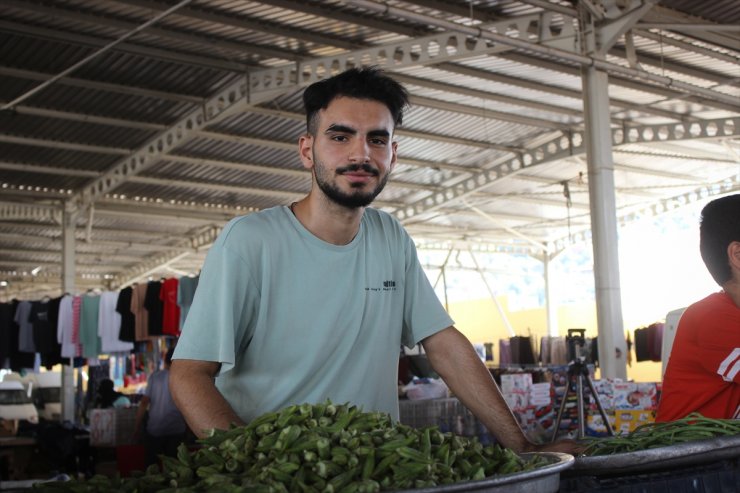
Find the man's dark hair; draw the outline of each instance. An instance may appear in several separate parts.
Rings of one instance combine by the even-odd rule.
[[[731,242],[740,241],[740,193],[714,200],[707,204],[702,210],[700,228],[700,252],[705,265],[716,282],[721,286],[732,278],[732,273],[729,263],[727,249]]]
[[[314,136],[316,131],[317,115],[320,110],[326,109],[335,98],[343,96],[359,99],[377,101],[387,106],[393,118],[396,127],[401,125],[404,110],[408,103],[408,94],[405,88],[376,67],[366,67],[349,69],[339,74],[312,84],[304,90],[303,99],[306,116],[307,131]]]

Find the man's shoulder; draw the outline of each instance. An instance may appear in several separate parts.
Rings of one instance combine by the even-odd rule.
[[[736,307],[729,296],[723,292],[715,292],[700,300],[692,304],[686,309],[684,314],[705,316],[704,315],[720,312],[736,312],[740,313],[740,309]]]
[[[400,221],[391,214],[381,210],[369,207],[364,210],[363,220],[368,226],[374,229],[381,229],[385,231],[392,230],[407,236],[405,229],[401,224]]]
[[[233,218],[225,225],[220,235],[223,241],[229,240],[234,236],[240,241],[244,241],[250,238],[258,238],[261,236],[254,233],[261,230],[266,230],[277,229],[286,220],[284,207],[280,206],[270,208]]]

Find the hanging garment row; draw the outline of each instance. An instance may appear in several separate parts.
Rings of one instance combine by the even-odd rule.
[[[39,300],[14,300],[8,303],[0,303],[0,367],[18,371],[23,368],[36,368],[40,365],[48,369],[68,358],[96,359],[102,354],[127,353],[135,350],[135,343],[147,341],[159,337],[175,337],[179,335],[191,304],[199,277],[170,278],[136,284],[118,291],[90,292],[80,295],[67,294],[57,298],[45,297]]]
[[[499,339],[499,361],[501,366],[518,365],[530,365],[559,366],[569,364],[569,359],[566,336],[544,336],[540,338],[539,355],[535,350],[532,337],[526,336],[514,336],[509,339]],[[581,353],[587,363],[598,364],[597,338],[586,338]]]

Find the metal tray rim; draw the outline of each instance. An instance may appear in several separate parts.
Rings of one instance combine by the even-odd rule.
[[[723,436],[639,451],[601,456],[580,456],[575,458],[574,464],[568,473],[577,474],[591,473],[595,475],[673,467],[688,464],[693,466],[699,463],[706,463],[731,458],[740,457],[740,434],[731,436]]]
[[[552,463],[530,471],[499,475],[494,476],[480,480],[472,481],[468,481],[435,487],[406,490],[397,490],[393,493],[415,493],[450,492],[473,491],[480,490],[507,485],[520,482],[527,482],[549,476],[559,476],[560,472],[570,467],[574,464],[575,460],[574,456],[565,453],[555,452],[534,452],[520,454],[523,458],[543,456],[553,461]]]

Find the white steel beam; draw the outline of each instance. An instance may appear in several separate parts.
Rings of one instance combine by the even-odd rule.
[[[394,211],[398,218],[404,221],[418,214],[440,207],[450,201],[457,200],[484,189],[494,182],[514,173],[524,172],[532,166],[585,154],[584,132],[580,131],[552,139],[511,159],[506,160],[475,174],[455,185],[406,205],[401,209]],[[740,117],[736,117],[685,123],[644,125],[627,128],[614,128],[610,130],[610,141],[612,146],[635,144],[662,144],[673,141],[695,139],[720,139],[740,136]]]
[[[579,66],[591,66],[611,74],[616,74],[654,84],[671,87],[687,94],[701,96],[719,103],[733,105],[737,104],[736,99],[728,95],[713,90],[700,87],[660,75],[653,74],[645,71],[620,65],[588,55],[579,54],[560,48],[533,43],[526,39],[526,30],[520,32],[525,35],[523,39],[477,27],[470,27],[450,21],[433,17],[383,3],[367,0],[347,0],[347,3],[384,15],[395,16],[418,22],[423,22],[453,32],[462,33],[479,39],[511,46],[526,53],[530,53],[540,57],[559,60],[563,62]]]

